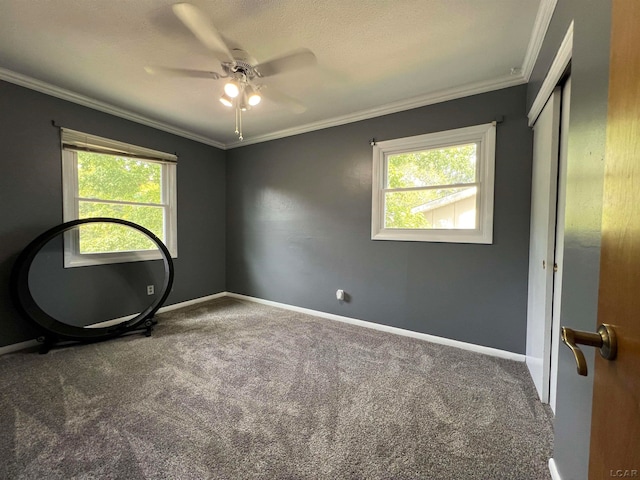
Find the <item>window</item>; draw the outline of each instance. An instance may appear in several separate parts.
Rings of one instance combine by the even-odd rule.
[[[176,189],[176,156],[62,128],[63,196],[64,221],[94,217],[109,217],[127,220],[143,226],[151,231],[164,242],[174,259],[177,255]],[[69,231],[65,236],[65,267],[69,267],[159,259],[161,255],[154,243],[143,235],[132,229],[115,224],[86,224],[82,228]]]
[[[372,233],[372,240],[392,240],[471,243],[492,244],[493,218],[493,198],[495,151],[495,123],[379,142],[373,148]]]

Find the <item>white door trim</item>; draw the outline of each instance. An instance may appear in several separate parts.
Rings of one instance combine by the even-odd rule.
[[[568,78],[562,90],[560,135],[560,149],[558,167],[558,181],[556,231],[554,262],[554,277],[551,336],[550,393],[549,403],[551,408],[555,414],[556,408],[558,361],[560,338],[561,302],[563,270],[564,246],[565,217],[568,146],[568,138],[570,111],[571,85],[571,78]]]
[[[534,101],[528,114],[528,126],[533,126],[551,94],[560,81],[572,57],[573,39],[573,29],[574,23],[572,21],[569,27],[539,91]]]
[[[552,480],[562,480],[562,479],[556,465],[554,458],[550,458],[548,463],[551,476]]]
[[[571,61],[573,49],[573,38],[574,22],[572,21],[568,27],[567,31],[541,86],[528,113],[528,122],[529,126],[533,126],[541,113],[547,101],[557,86]],[[541,400],[546,403],[550,400],[550,386],[551,382],[556,383],[557,375],[557,362],[553,363],[553,359],[549,359],[548,383],[547,394],[543,396],[540,388],[539,393],[541,396]],[[551,345],[553,332],[545,332],[545,336],[549,342],[548,349],[553,353],[555,348]],[[527,346],[531,343],[530,333],[527,329]],[[556,371],[552,371],[555,367]]]

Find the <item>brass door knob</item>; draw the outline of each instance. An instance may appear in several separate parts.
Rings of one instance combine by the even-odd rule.
[[[615,360],[617,352],[617,340],[615,332],[612,326],[608,324],[601,324],[598,328],[597,333],[593,333],[574,330],[566,327],[562,327],[562,342],[569,347],[574,355],[577,365],[577,371],[579,375],[587,376],[587,364],[583,353],[577,345],[584,345],[593,346],[599,348],[601,356],[608,360]]]

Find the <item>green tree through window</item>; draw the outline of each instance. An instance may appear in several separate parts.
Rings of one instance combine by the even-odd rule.
[[[430,188],[430,187],[458,185],[476,182],[476,144],[470,144],[436,149],[389,155],[386,164],[386,189],[412,189],[386,192],[385,197],[385,228],[400,228],[404,229],[435,228],[421,212],[412,213],[412,209],[457,193],[470,187],[452,188]]]
[[[78,218],[103,217],[111,217],[130,221],[145,227],[163,240],[164,209],[162,203],[162,164],[136,159],[97,153],[77,152],[78,194]],[[105,253],[156,249],[155,245],[147,237],[132,229],[114,224],[91,224],[83,227],[80,231],[80,253]]]

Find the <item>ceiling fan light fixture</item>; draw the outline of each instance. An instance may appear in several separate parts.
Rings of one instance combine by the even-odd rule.
[[[220,60],[223,73],[179,68],[155,67],[145,67],[148,74],[163,73],[170,75],[180,75],[194,78],[227,79],[224,89],[224,93],[219,99],[223,105],[234,110],[236,127],[235,132],[241,142],[243,140],[242,127],[242,113],[261,103],[262,96],[259,92],[263,85],[251,86],[254,80],[276,75],[314,65],[318,62],[315,56],[309,49],[300,49],[259,64],[246,52],[238,48],[230,49],[220,32],[215,28],[206,14],[197,7],[184,0],[178,0],[186,2],[174,4],[172,8],[175,15],[196,38]],[[283,94],[278,94],[276,89],[266,91],[268,99],[289,103],[295,113],[299,113],[305,110],[304,106]]]
[[[261,97],[258,93],[254,93],[250,95],[249,96],[247,101],[250,106],[254,106],[258,105],[261,101]]]
[[[245,90],[246,97],[246,101],[250,106],[254,106],[258,105],[261,101],[261,97],[257,91],[252,87],[248,85]]]
[[[226,94],[227,95],[231,98],[234,98],[238,96],[240,92],[240,90],[239,86],[236,81],[232,80],[230,81],[224,86],[224,90]]]
[[[233,102],[231,98],[225,93],[220,97],[220,101],[223,105],[227,107],[231,107],[233,106]]]

